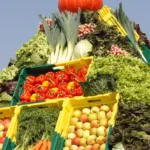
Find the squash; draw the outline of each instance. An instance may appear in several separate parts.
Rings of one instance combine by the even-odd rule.
[[[82,11],[90,10],[92,11],[96,11],[102,8],[103,4],[103,0],[59,0],[58,5],[58,6],[60,12],[64,12],[65,10],[76,13],[78,10],[78,8],[81,8]]]

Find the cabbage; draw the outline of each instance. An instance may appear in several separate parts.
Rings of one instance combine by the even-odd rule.
[[[92,47],[93,47],[91,43],[87,40],[85,39],[86,40],[82,40],[77,43],[75,47],[74,52],[73,59],[78,59],[83,57],[87,57],[88,56],[88,52],[92,51]]]

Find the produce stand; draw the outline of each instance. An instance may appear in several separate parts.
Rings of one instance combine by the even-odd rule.
[[[16,52],[16,60],[10,60],[8,67],[4,68],[0,73],[0,150],[91,150],[150,150],[150,70],[149,66],[150,62],[150,42],[137,24],[134,23],[126,16],[121,3],[118,9],[114,10],[109,7],[104,5],[102,0],[90,1],[83,2],[87,5],[82,5],[83,1],[81,0],[76,4],[70,1],[59,0],[58,5],[60,13],[54,13],[49,18],[39,14],[41,21],[38,27],[38,32],[26,43],[21,46]]]

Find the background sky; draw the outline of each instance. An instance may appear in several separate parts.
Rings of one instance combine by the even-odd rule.
[[[27,42],[29,40],[35,35],[37,31],[37,27],[40,21],[39,16],[37,15],[42,14],[46,16],[50,16],[51,13],[58,11],[58,0],[0,0],[0,70],[1,70],[7,66],[10,59],[11,58],[15,58],[15,53],[17,49],[21,47],[23,43]],[[139,24],[140,24],[141,29],[146,33],[149,39],[150,39],[150,21],[146,18],[149,18],[150,12],[149,6],[150,4],[150,0],[143,0],[142,3],[138,0],[104,0],[104,4],[114,9],[119,6],[119,2],[121,2],[122,1],[124,9],[129,18]]]

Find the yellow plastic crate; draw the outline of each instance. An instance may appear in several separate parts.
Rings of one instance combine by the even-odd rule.
[[[12,124],[11,126],[12,122],[13,119],[12,119],[14,115],[15,107],[4,107],[6,108],[1,108],[0,111],[0,119],[7,118],[5,117],[11,118],[11,120],[7,133],[7,135],[5,136],[9,137],[11,129],[12,129]]]
[[[115,119],[118,108],[119,94],[120,93],[109,93],[102,95],[93,96],[85,97],[80,97],[78,98],[76,97],[66,101],[63,104],[63,109],[61,117],[63,117],[63,119],[61,119],[61,126],[59,126],[59,133],[61,133],[59,138],[56,139],[58,139],[56,149],[54,150],[62,150],[64,143],[68,133],[68,129],[70,125],[70,121],[72,117],[74,112],[76,109],[80,109],[89,107],[94,106],[100,106],[102,104],[107,104],[108,106],[112,106],[114,103],[114,110],[111,119],[110,124],[113,125],[115,124]]]
[[[112,9],[107,6],[104,6],[99,12],[99,20],[103,21],[107,24],[111,26],[115,25],[118,32],[120,32],[123,36],[127,36],[127,33],[126,32],[120,23],[119,23],[114,15],[112,15],[111,11],[114,11]],[[139,40],[139,36],[135,30],[134,31],[137,42]]]
[[[58,100],[55,99],[55,100],[43,102],[41,103],[28,104],[24,105],[18,105],[15,111],[15,114],[12,121],[13,122],[11,126],[12,126],[13,130],[11,130],[11,132],[9,136],[9,137],[11,140],[11,146],[12,144],[14,148],[15,147],[17,130],[18,126],[18,118],[20,114],[22,109],[25,108],[30,108],[41,107],[39,108],[45,107],[43,108],[47,107],[58,108],[62,108],[63,101],[65,99]],[[63,122],[60,120],[64,118],[62,116],[62,112],[61,110],[57,121],[57,123],[55,128],[55,132],[59,133],[59,130],[57,130],[61,127],[59,127],[61,122]],[[65,100],[67,101],[68,99],[67,97]],[[53,144],[52,145],[53,147]]]

